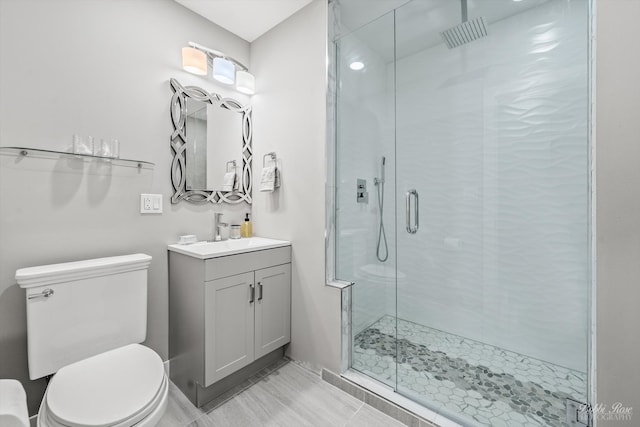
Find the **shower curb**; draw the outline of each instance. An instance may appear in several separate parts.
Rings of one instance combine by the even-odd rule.
[[[397,405],[389,400],[374,393],[349,380],[326,369],[322,369],[321,378],[326,382],[351,395],[357,399],[408,426],[413,427],[439,427],[438,425],[424,419],[416,414]]]

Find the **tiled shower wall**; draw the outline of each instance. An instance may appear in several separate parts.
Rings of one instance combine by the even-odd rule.
[[[399,232],[398,269],[410,279],[398,283],[398,317],[581,371],[586,372],[589,285],[588,206],[588,38],[587,2],[550,1],[527,12],[490,24],[488,37],[451,51],[441,45],[402,59],[397,64],[397,97],[398,189],[417,188],[421,198],[421,230],[417,235]],[[398,10],[397,31],[402,32],[402,21],[411,9]],[[399,204],[399,217],[405,210]]]
[[[440,45],[398,59],[396,66],[397,112],[397,202],[392,178],[387,180],[387,227],[392,258],[395,250],[392,204],[397,205],[398,231],[398,317],[581,371],[586,371],[589,281],[588,208],[589,172],[587,62],[587,2],[550,1],[519,15],[490,24],[488,37],[451,51]],[[392,278],[384,285],[384,274],[375,258],[377,219],[375,192],[370,190],[368,206],[355,205],[355,177],[375,177],[382,154],[393,164],[394,119],[393,112],[393,62],[387,62],[386,70],[354,77],[343,63],[342,85],[343,109],[338,112],[338,183],[347,190],[339,191],[338,229],[340,278],[355,281],[353,314],[354,334],[385,312],[395,315],[395,291]],[[420,192],[420,231],[414,236],[404,232],[404,191],[414,187]],[[396,36],[402,40],[402,21],[412,15],[411,3],[396,12]],[[384,17],[370,25],[372,31],[390,31]],[[354,43],[367,44],[366,28],[351,35]],[[382,59],[387,55],[378,44],[370,49]],[[347,61],[345,50],[341,51],[341,60]]]

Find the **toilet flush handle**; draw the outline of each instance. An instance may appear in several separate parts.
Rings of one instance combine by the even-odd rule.
[[[43,298],[47,298],[53,295],[54,291],[49,288],[45,288],[41,293],[37,294],[32,294],[27,296],[27,299],[32,300],[30,299]]]

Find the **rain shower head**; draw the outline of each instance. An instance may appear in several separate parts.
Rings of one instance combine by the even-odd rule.
[[[440,33],[445,43],[449,49],[455,48],[473,41],[486,36],[488,34],[486,25],[483,17],[479,17],[468,21],[467,12],[467,0],[461,0],[462,18],[462,23],[456,26],[446,30]]]

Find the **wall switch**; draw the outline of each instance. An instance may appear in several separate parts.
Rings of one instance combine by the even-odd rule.
[[[162,213],[162,194],[140,194],[140,213]]]

